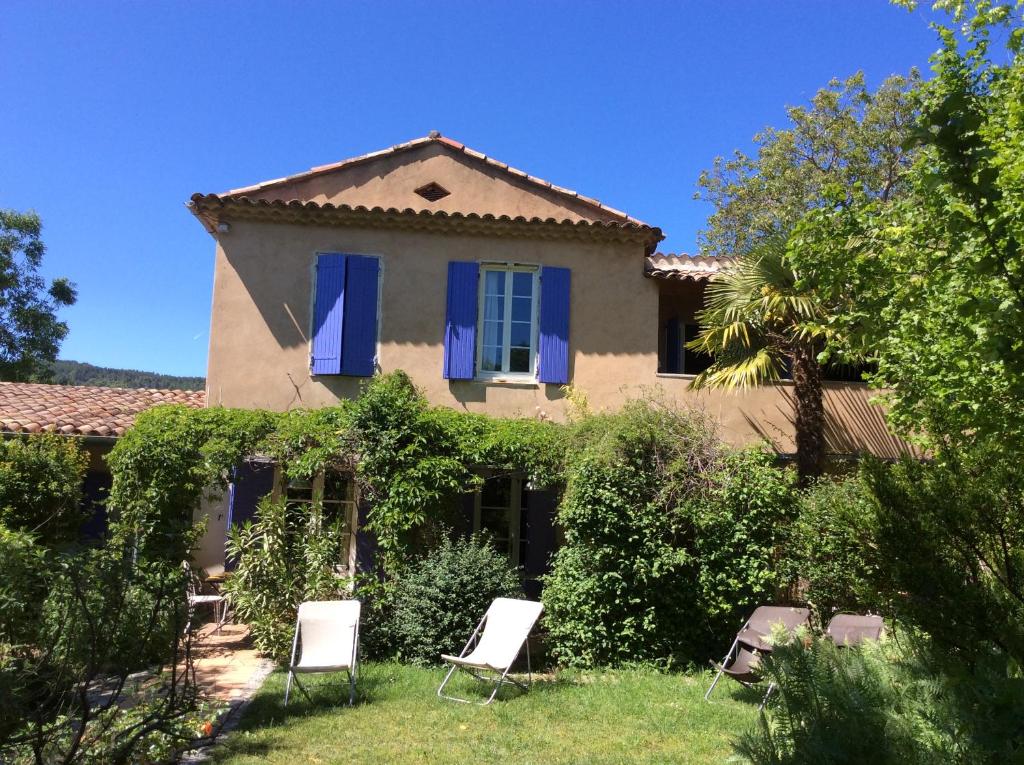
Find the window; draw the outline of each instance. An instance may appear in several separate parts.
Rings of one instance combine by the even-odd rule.
[[[698,338],[702,329],[696,324],[685,324],[683,335],[683,373],[696,375],[706,370],[714,361],[713,357],[709,354],[687,348],[686,344]]]
[[[521,478],[505,475],[487,477],[482,488],[476,495],[473,524],[474,532],[484,532],[488,534],[499,551],[505,553],[513,566],[525,566],[528,541],[525,529],[527,493],[524,489],[524,482]]]
[[[533,376],[536,368],[537,322],[537,269],[523,266],[482,266],[479,293],[479,326],[477,334],[477,368],[480,377],[517,376]]]
[[[314,503],[321,502],[325,527],[338,541],[339,557],[336,570],[339,575],[350,575],[355,573],[355,536],[358,518],[354,483],[349,475],[335,471],[328,471],[318,474],[313,480],[291,479],[282,488],[286,506],[286,512],[308,514]]]

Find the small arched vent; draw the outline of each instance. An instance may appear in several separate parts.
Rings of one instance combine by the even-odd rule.
[[[435,182],[432,182],[416,189],[415,193],[427,200],[431,202],[435,202],[449,195],[450,192]]]

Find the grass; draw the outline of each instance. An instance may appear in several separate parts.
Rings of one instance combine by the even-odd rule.
[[[530,694],[506,687],[491,706],[481,707],[440,700],[435,693],[443,671],[381,662],[362,666],[356,705],[349,709],[342,675],[308,678],[312,702],[294,690],[288,709],[283,708],[284,674],[272,674],[248,709],[240,727],[214,753],[216,765],[242,765],[248,763],[280,763],[284,765],[491,763],[539,764],[580,763],[607,765],[614,763],[722,763],[731,755],[730,740],[756,719],[757,694],[723,681],[710,704],[701,699],[708,682],[708,674],[683,675],[638,671],[567,673],[536,680]],[[458,695],[485,698],[483,687],[464,675],[448,687]]]

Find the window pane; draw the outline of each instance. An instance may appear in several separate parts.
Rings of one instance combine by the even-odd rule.
[[[512,301],[512,320],[528,322],[532,321],[532,302],[530,298],[514,297]]]
[[[482,343],[486,346],[500,346],[502,342],[503,328],[503,322],[495,321],[485,320],[483,327],[483,338]]]
[[[486,479],[481,490],[481,507],[493,507],[505,508],[509,507],[511,500],[511,478],[507,476],[502,477],[495,477]]]
[[[505,291],[505,277],[506,275],[504,271],[488,270],[485,273],[485,295],[504,295]]]
[[[513,296],[520,296],[531,297],[533,290],[533,273],[515,272],[513,275]]]
[[[489,295],[485,297],[484,308],[484,320],[495,320],[499,321],[503,320],[504,314],[505,301],[504,296],[493,296]]]
[[[324,501],[342,501],[353,499],[352,488],[352,483],[346,474],[333,471],[327,471],[324,477],[324,486],[323,497]]]
[[[500,346],[484,346],[482,354],[481,365],[482,371],[501,371],[502,349]]]
[[[481,509],[481,531],[488,532],[494,536],[496,542],[502,542],[508,539],[510,530],[506,511],[501,510]]]
[[[531,323],[517,322],[513,321],[511,324],[510,341],[510,345],[514,347],[522,347],[529,348],[531,344]]]
[[[510,353],[509,372],[530,372],[530,353],[529,348],[511,348]]]

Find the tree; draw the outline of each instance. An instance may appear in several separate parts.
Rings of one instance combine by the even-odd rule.
[[[824,452],[824,416],[822,396],[822,369],[817,357],[827,338],[825,327],[821,321],[822,308],[813,293],[797,291],[795,275],[785,260],[786,250],[783,238],[778,235],[760,242],[732,268],[708,285],[705,295],[705,308],[697,316],[704,330],[689,347],[715,355],[715,362],[692,382],[693,387],[743,388],[777,381],[788,365],[794,384],[794,414],[798,472],[803,482],[819,473]]]
[[[36,213],[0,209],[0,380],[23,381],[49,376],[48,364],[55,360],[61,342],[68,332],[67,324],[57,319],[56,312],[60,307],[73,305],[77,297],[75,286],[65,278],[56,278],[48,284],[38,272],[46,249],[41,239],[42,222]]]
[[[753,138],[759,149],[755,158],[737,151],[729,161],[719,156],[710,170],[700,174],[698,195],[716,207],[699,239],[706,254],[738,257],[735,272],[720,278],[707,289],[705,311],[698,317],[705,329],[689,347],[716,355],[714,364],[693,382],[695,386],[734,388],[777,381],[787,365],[793,373],[798,468],[803,481],[821,472],[824,453],[824,413],[821,383],[831,305],[822,300],[813,283],[802,277],[790,264],[791,237],[802,219],[813,210],[846,206],[867,196],[885,203],[899,195],[910,157],[904,146],[915,111],[907,92],[919,82],[917,73],[888,78],[874,94],[868,91],[860,72],[843,82],[833,80],[813,97],[810,107],[787,108],[791,126],[783,131],[768,127]]]
[[[941,3],[963,24],[959,35],[953,28],[939,28],[943,47],[933,58],[934,78],[916,87],[920,116],[911,136],[917,155],[904,177],[905,190],[898,201],[884,205],[864,192],[854,204],[815,211],[797,227],[791,261],[807,284],[813,284],[825,301],[842,307],[831,316],[832,340],[840,351],[869,348],[878,368],[870,382],[886,389],[891,421],[900,432],[920,438],[933,451],[975,449],[988,440],[1013,459],[1024,452],[1024,106],[1024,62],[1020,56],[1024,31],[1023,4],[969,4]],[[993,29],[1009,28],[1006,57],[990,53]]]

